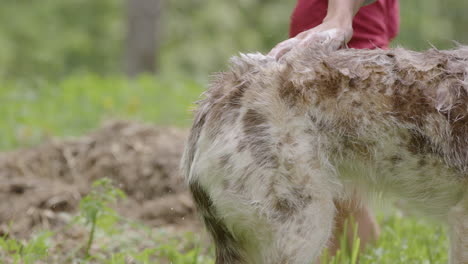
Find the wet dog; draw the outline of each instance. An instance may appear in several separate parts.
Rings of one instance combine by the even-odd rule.
[[[215,243],[217,264],[307,264],[320,255],[331,235],[335,211],[334,200],[348,200],[355,189],[365,193],[380,192],[384,195],[395,195],[426,215],[446,220],[450,227],[451,252],[450,259],[452,263],[468,263],[468,48],[462,47],[447,51],[431,50],[419,53],[403,49],[385,50],[329,50],[320,44],[289,52],[279,61],[260,54],[242,55],[231,60],[231,70],[217,76],[199,104],[182,163],[184,173],[203,220]]]

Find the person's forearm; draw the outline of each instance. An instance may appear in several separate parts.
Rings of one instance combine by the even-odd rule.
[[[298,34],[294,37],[280,43],[267,54],[278,60],[285,54],[294,48],[307,46],[310,43],[319,42],[320,38],[322,42],[326,41],[328,47],[333,50],[337,50],[349,41],[352,37],[353,33],[352,22],[354,17],[361,7],[376,1],[377,0],[328,0],[328,11],[323,23],[315,27],[304,31]]]
[[[340,25],[351,25],[354,16],[364,4],[367,4],[373,0],[328,0],[328,9],[327,14],[323,22],[332,21]]]

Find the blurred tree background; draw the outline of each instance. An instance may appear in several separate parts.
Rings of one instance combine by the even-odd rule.
[[[17,0],[4,0],[0,9],[0,130],[3,134],[0,140],[0,149],[37,144],[51,137],[71,136],[80,135],[98,126],[107,119],[135,119],[165,125],[189,126],[191,104],[204,89],[211,73],[224,70],[230,57],[241,52],[267,52],[277,43],[287,38],[289,17],[296,0],[239,0],[235,1],[203,0],[178,1],[174,0],[45,0],[39,1]],[[454,40],[468,45],[468,16],[464,15],[468,7],[468,1],[411,0],[401,2],[401,31],[394,44],[417,50],[426,49],[433,45],[441,49],[454,47]],[[143,68],[155,73],[138,76]]]
[[[0,9],[0,78],[10,80],[39,78],[44,79],[59,79],[72,74],[86,73],[109,74],[119,74],[125,72],[126,48],[126,40],[128,32],[127,12],[128,2],[121,0],[69,0],[65,1],[51,0],[34,1],[20,0],[5,0]],[[230,1],[208,0],[174,1],[160,0],[157,43],[154,48],[156,64],[161,75],[183,74],[189,76],[204,78],[211,72],[222,70],[229,57],[239,52],[258,51],[266,52],[278,42],[287,37],[289,16],[296,0],[246,0]],[[468,7],[468,1],[448,0],[444,1],[430,0],[401,1],[401,30],[399,36],[394,43],[413,49],[424,49],[433,45],[439,48],[453,47],[452,39],[464,43],[468,42],[468,33],[465,29],[468,22],[468,16],[464,15]]]

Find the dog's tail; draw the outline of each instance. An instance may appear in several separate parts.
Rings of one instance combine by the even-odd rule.
[[[216,264],[247,264],[244,251],[240,243],[228,229],[226,225],[223,221],[217,214],[216,209],[209,195],[197,181],[189,183],[190,190],[206,227],[214,241],[216,249]]]

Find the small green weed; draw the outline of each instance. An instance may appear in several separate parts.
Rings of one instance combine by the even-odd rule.
[[[102,178],[93,183],[91,192],[80,201],[80,217],[84,218],[86,225],[90,225],[90,231],[88,240],[85,249],[85,254],[88,259],[90,256],[90,249],[94,240],[96,227],[104,228],[107,231],[113,231],[119,217],[117,213],[110,205],[114,204],[119,198],[122,199],[126,197],[123,191],[113,186],[111,180],[107,178]]]

